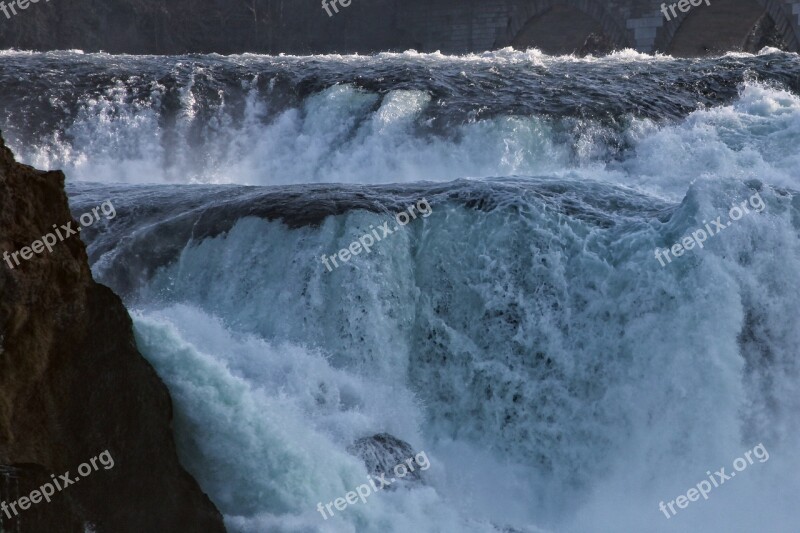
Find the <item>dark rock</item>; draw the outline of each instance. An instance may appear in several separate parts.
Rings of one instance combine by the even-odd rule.
[[[408,459],[414,458],[416,455],[411,445],[387,433],[383,433],[359,439],[350,446],[347,451],[363,460],[369,473],[373,475],[387,474],[386,478],[395,477],[393,469],[396,465],[403,464]],[[416,462],[412,462],[415,471],[409,471],[401,481],[419,483],[423,481],[422,472]]]
[[[84,246],[78,236],[72,236],[11,270],[5,260],[0,265],[0,464],[9,465],[2,469],[4,501],[12,501],[38,487],[53,474],[76,473],[78,466],[108,449],[115,467],[96,471],[60,492],[57,501],[36,503],[21,513],[15,523],[5,522],[2,529],[23,533],[82,531],[89,524],[98,532],[126,533],[181,531],[225,532],[221,515],[190,475],[179,464],[171,430],[172,404],[166,387],[135,347],[130,319],[119,298],[110,289],[93,282]],[[44,172],[16,163],[0,137],[0,251],[17,251],[72,219],[64,190],[64,174],[58,171]]]
[[[50,531],[53,524],[58,523],[60,528],[56,531],[67,533],[84,533],[89,523],[85,523],[81,518],[81,514],[74,499],[70,497],[70,491],[55,492],[49,503],[40,503],[35,512],[26,511],[9,519],[6,514],[0,514],[0,523],[3,531]],[[39,488],[46,483],[51,482],[50,474],[55,474],[42,466],[34,464],[17,464],[13,465],[0,465],[0,499],[4,502],[13,502]],[[12,511],[8,513],[13,515]]]

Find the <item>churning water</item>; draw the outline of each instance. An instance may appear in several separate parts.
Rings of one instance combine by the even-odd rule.
[[[775,51],[690,60],[625,52],[587,60],[505,50],[461,57],[411,53],[370,56],[216,56],[144,57],[78,53],[0,52],[0,124],[12,150],[29,165],[65,169],[75,214],[111,198],[119,216],[84,233],[96,277],[122,294],[134,317],[137,343],[172,392],[180,458],[224,514],[230,531],[242,532],[795,532],[800,521],[800,358],[800,57]],[[334,500],[364,482],[368,470],[347,448],[358,438],[384,432],[406,441],[431,459],[423,483],[383,492],[324,521],[315,506]],[[758,191],[767,206],[664,267],[654,258],[655,247],[666,248]],[[761,442],[771,458],[754,464],[669,520],[658,510],[659,501],[670,501]],[[433,211],[328,273],[319,257],[335,253],[423,197]]]

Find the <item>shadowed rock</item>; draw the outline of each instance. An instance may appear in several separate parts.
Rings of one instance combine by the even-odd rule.
[[[6,261],[0,262],[0,466],[0,487],[4,501],[12,502],[55,476],[68,472],[75,478],[78,466],[108,449],[115,463],[112,469],[101,468],[57,493],[52,502],[35,503],[10,520],[5,514],[1,529],[19,533],[82,532],[86,526],[99,532],[127,533],[180,531],[225,532],[220,514],[190,475],[179,465],[171,430],[172,406],[168,391],[134,344],[130,319],[119,298],[110,289],[94,282],[89,269],[85,248],[79,236],[73,236],[11,269]],[[72,220],[64,190],[64,175],[60,172],[43,172],[17,163],[0,138],[0,253],[17,251],[52,231],[53,224],[63,225]]]
[[[386,478],[395,477],[393,469],[396,465],[403,464],[409,459],[414,458],[416,454],[410,444],[387,433],[383,433],[359,439],[348,448],[348,452],[362,459],[371,475],[387,474]],[[423,483],[421,471],[416,463],[412,463],[415,471],[410,471],[403,477],[403,481],[415,483]]]

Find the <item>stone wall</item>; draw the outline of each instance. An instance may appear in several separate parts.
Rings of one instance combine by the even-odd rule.
[[[407,6],[401,16],[401,26],[413,35],[421,50],[453,53],[494,49],[516,44],[515,39],[531,21],[542,19],[541,27],[548,29],[531,40],[530,44],[548,51],[567,53],[574,50],[558,49],[557,35],[574,35],[582,25],[575,23],[586,16],[594,20],[609,40],[619,47],[632,48],[641,52],[672,52],[682,56],[683,51],[700,46],[700,42],[708,43],[709,53],[737,48],[740,42],[744,43],[756,20],[765,13],[773,20],[776,32],[783,37],[785,49],[800,52],[800,2],[779,0],[709,0],[710,6],[702,3],[685,13],[676,8],[677,16],[668,21],[661,10],[662,2],[651,0],[628,1],[618,0],[494,0],[459,2],[442,0],[430,4]],[[693,35],[678,31],[683,25],[703,28]],[[690,42],[676,47],[673,41],[676,37]],[[563,13],[568,9],[575,13],[571,19]],[[731,33],[736,34],[736,44],[731,44]],[[756,10],[759,16],[751,17]]]
[[[693,55],[756,45],[760,42],[776,42],[787,50],[800,51],[800,0],[709,0],[668,21],[661,11],[660,0],[354,0],[329,16],[317,0],[112,0],[75,0],[33,4],[8,20],[0,13],[0,48],[101,50],[114,53],[256,52],[261,53],[365,53],[414,49],[418,51],[452,53],[480,52],[509,46],[542,48],[550,53],[570,53],[592,33],[617,48],[630,48],[647,53],[658,52]],[[772,39],[747,38],[754,28],[774,34]]]

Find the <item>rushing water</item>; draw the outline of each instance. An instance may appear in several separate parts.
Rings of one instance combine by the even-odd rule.
[[[0,52],[0,127],[20,159],[39,168],[64,168],[75,216],[111,199],[118,216],[83,232],[96,277],[122,295],[133,314],[139,347],[171,389],[180,457],[225,516],[229,530],[244,532],[796,532],[800,517],[796,499],[800,486],[800,326],[800,57],[775,51],[691,60],[623,52],[599,60],[505,51],[461,57],[410,53],[372,56],[230,56],[136,57],[78,53]],[[355,440],[386,431],[431,458],[422,482],[383,492],[324,521],[316,508],[363,484],[368,470],[348,449]],[[770,453],[667,520],[658,505],[679,496],[760,443]],[[334,254],[424,198],[432,209],[329,273],[320,258]],[[653,256],[757,194],[764,205],[663,267]]]

